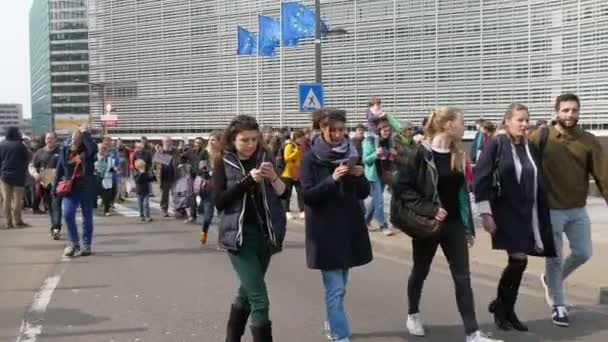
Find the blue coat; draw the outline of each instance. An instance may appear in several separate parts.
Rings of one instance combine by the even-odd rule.
[[[373,259],[370,241],[362,207],[360,201],[368,197],[370,190],[369,184],[364,176],[356,177],[348,175],[336,183],[331,176],[336,166],[331,166],[320,162],[310,150],[302,158],[300,170],[300,179],[303,199],[305,204],[306,248],[307,264],[310,269],[332,270],[341,269],[364,265]]]
[[[476,201],[480,204],[480,210],[489,203],[497,229],[492,238],[492,245],[494,249],[505,250],[512,252],[522,252],[532,255],[555,256],[555,250],[545,183],[543,174],[540,170],[538,152],[534,145],[529,145],[531,155],[539,171],[537,175],[537,210],[540,236],[544,246],[544,252],[538,253],[535,249],[532,221],[532,206],[522,204],[527,203],[526,199],[531,197],[533,193],[525,193],[516,177],[512,146],[508,137],[504,135],[500,135],[493,139],[481,155],[474,170],[474,189]],[[500,198],[493,198],[493,173],[496,166],[498,170],[502,194]]]

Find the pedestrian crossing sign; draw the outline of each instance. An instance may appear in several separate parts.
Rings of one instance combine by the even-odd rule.
[[[299,96],[300,112],[311,112],[323,108],[324,100],[324,94],[323,85],[319,83],[315,83],[311,84],[299,84]]]

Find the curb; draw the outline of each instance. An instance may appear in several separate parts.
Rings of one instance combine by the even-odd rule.
[[[567,297],[574,302],[585,305],[608,304],[608,287],[600,288],[589,286],[582,282],[569,282],[567,289]],[[489,284],[497,284],[503,271],[505,265],[489,262],[485,262],[479,258],[471,257],[470,262],[471,275],[477,280]],[[385,242],[370,233],[370,240],[374,254],[385,256],[403,261],[410,265],[412,264],[412,256],[410,250],[400,245],[390,244]],[[540,296],[544,298],[544,289],[540,281],[540,274],[525,271],[522,281],[522,286],[535,295]],[[444,257],[438,256],[433,261],[433,268],[438,271],[449,274],[450,270],[447,261]],[[288,230],[301,233],[305,233],[304,221],[300,220],[292,220],[288,222]],[[438,249],[437,255],[442,254],[441,249]]]

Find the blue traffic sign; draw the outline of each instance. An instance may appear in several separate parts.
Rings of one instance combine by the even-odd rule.
[[[301,112],[312,112],[318,109],[323,108],[324,100],[324,94],[323,85],[319,83],[313,83],[311,84],[299,84],[299,103]]]

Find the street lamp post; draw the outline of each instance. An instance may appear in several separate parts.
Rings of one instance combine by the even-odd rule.
[[[315,83],[322,83],[322,58],[321,35],[321,9],[320,0],[315,0]],[[330,29],[327,33],[326,31],[326,36],[344,35],[348,33],[345,29],[340,28]]]

